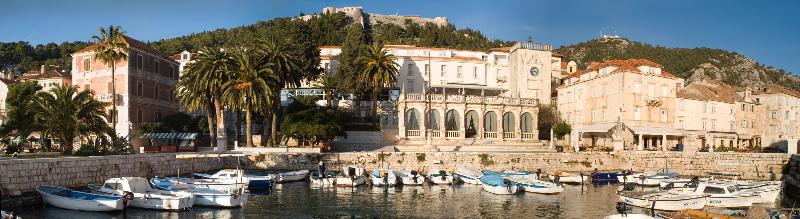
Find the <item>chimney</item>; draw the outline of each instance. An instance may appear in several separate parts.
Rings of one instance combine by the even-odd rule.
[[[40,74],[44,74],[45,72],[45,65],[41,65],[40,70]]]

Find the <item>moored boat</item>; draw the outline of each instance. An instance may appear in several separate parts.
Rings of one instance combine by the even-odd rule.
[[[189,188],[184,191],[192,194],[194,197],[194,205],[221,207],[240,207],[245,203],[249,196],[244,189],[230,190],[218,190],[207,188]],[[164,190],[179,191],[171,186],[171,183],[167,180],[163,178],[151,178],[150,181],[154,187]]]
[[[154,188],[146,179],[139,177],[123,177],[119,178],[112,178],[106,181],[102,186],[90,184],[89,187],[96,193],[109,195],[126,196],[134,196],[128,203],[128,206],[148,209],[178,211],[185,210],[193,206],[193,194],[186,192],[176,192]]]
[[[412,171],[405,170],[407,171],[401,171],[396,174],[400,178],[402,185],[422,185],[424,184],[426,180],[425,176],[424,176],[415,170],[410,170]]]
[[[667,192],[634,192],[626,191],[619,193],[620,199],[624,203],[643,208],[665,211],[676,211],[686,209],[702,209],[706,204],[706,198],[709,196],[705,194],[678,194]]]
[[[518,186],[514,185],[510,180],[506,179],[499,175],[485,175],[480,178],[483,190],[494,194],[503,195],[511,195],[516,194],[520,191]]]
[[[197,178],[204,179],[214,179],[228,181],[232,181],[235,183],[243,183],[247,185],[248,189],[253,190],[258,190],[271,189],[273,185],[274,181],[270,176],[266,176],[246,175],[243,170],[224,169],[216,172],[217,173],[211,174],[196,173],[192,174]]]
[[[339,187],[357,187],[366,183],[366,179],[365,172],[362,167],[354,166],[349,166],[344,168],[344,170],[341,175],[335,178],[336,186]]]
[[[385,186],[392,187],[396,185],[397,183],[397,178],[394,172],[390,169],[376,169],[370,174],[371,182],[372,180],[372,185],[379,186]]]
[[[335,175],[331,172],[326,172],[322,174],[321,175],[318,171],[314,171],[309,174],[309,185],[313,187],[322,187],[335,186],[336,184],[336,180]]]
[[[551,195],[558,194],[564,191],[563,187],[555,183],[537,180],[535,175],[511,175],[506,177],[510,181],[521,188],[526,192],[542,194],[547,194]]]
[[[294,171],[282,173],[274,174],[274,178],[273,176],[274,183],[287,183],[291,182],[302,181],[306,179],[309,173],[309,170],[301,170],[297,171]]]
[[[468,184],[480,185],[480,179],[484,174],[479,170],[471,168],[465,167],[458,167],[455,173],[455,176],[461,181]]]
[[[88,211],[115,211],[124,209],[126,201],[132,198],[132,194],[125,194],[122,196],[106,195],[87,193],[59,187],[53,186],[41,185],[36,187],[36,191],[41,195],[45,203],[61,208],[73,210]]]
[[[428,174],[428,179],[429,179],[431,183],[438,185],[444,185],[453,184],[454,180],[454,178],[451,174],[444,170],[436,169],[432,169]]]
[[[204,188],[216,190],[227,191],[242,189],[247,189],[249,184],[243,183],[237,183],[236,180],[230,179],[193,179],[189,178],[169,177],[154,177],[160,180],[152,181],[151,179],[151,183],[156,182],[158,186],[165,187],[169,187],[181,190],[189,189],[194,188]]]
[[[596,168],[595,170],[591,175],[591,182],[594,184],[612,184],[619,183],[618,176],[621,174],[618,172],[598,172]]]
[[[548,176],[548,177],[552,182],[577,185],[582,184],[586,181],[590,179],[590,176],[585,175],[581,173],[582,174],[566,173],[568,172],[557,171],[557,172],[553,174]]]

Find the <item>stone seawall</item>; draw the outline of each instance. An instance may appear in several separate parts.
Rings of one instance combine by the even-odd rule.
[[[225,167],[225,161],[221,158],[194,158],[194,162],[190,159],[178,159],[175,153],[163,154],[146,154],[124,155],[89,157],[50,158],[32,159],[16,159],[0,160],[0,190],[3,196],[15,196],[34,191],[37,185],[51,185],[70,188],[84,187],[90,183],[102,183],[109,178],[127,176],[147,177],[171,175],[184,174],[194,171],[203,171],[221,169]]]
[[[783,165],[789,160],[790,156],[786,154],[722,153],[700,153],[688,154],[677,152],[626,152],[616,153],[594,152],[570,153],[471,153],[449,152],[407,153],[352,152],[348,153],[308,154],[273,153],[269,154],[249,154],[245,166],[252,169],[282,170],[314,169],[321,158],[334,168],[339,168],[353,164],[361,165],[370,170],[382,166],[397,170],[412,169],[424,172],[436,168],[452,171],[458,166],[465,166],[483,169],[500,170],[534,171],[541,168],[544,173],[552,173],[556,171],[582,171],[588,174],[596,168],[600,170],[611,170],[632,169],[636,171],[662,171],[667,163],[670,171],[689,176],[707,176],[709,172],[739,174],[742,179],[769,179],[771,169],[776,178],[780,178]]]
[[[794,208],[800,201],[800,155],[793,155],[787,163],[782,171],[784,175],[783,182],[783,207],[790,207]]]

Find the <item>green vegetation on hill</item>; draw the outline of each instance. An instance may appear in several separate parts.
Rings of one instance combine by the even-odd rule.
[[[555,51],[563,55],[567,61],[575,61],[581,70],[594,62],[601,62],[605,60],[618,59],[645,58],[664,65],[665,69],[675,75],[690,81],[708,78],[737,86],[763,86],[770,83],[774,83],[796,89],[800,89],[800,79],[781,69],[777,69],[771,66],[766,66],[738,53],[720,49],[704,48],[671,48],[632,41],[620,37],[620,39],[595,39],[559,48]]]
[[[47,65],[48,69],[67,70],[71,69],[71,59],[70,54],[89,45],[89,43],[77,41],[73,42],[64,42],[60,44],[51,43],[32,46],[28,42],[20,41],[18,42],[0,42],[0,71],[9,71],[23,73],[33,69],[37,69],[42,65]],[[60,66],[56,68],[49,65]]]

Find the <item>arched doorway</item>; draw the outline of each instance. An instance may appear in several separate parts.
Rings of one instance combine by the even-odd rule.
[[[430,127],[433,131],[436,131],[440,129],[440,126],[441,116],[437,109],[430,109],[429,112],[428,116],[429,120],[425,125]]]
[[[471,111],[468,111],[465,117],[465,138],[475,138],[477,133],[477,128],[479,124],[479,118],[477,112],[473,110],[469,110]]]
[[[446,112],[445,117],[445,121],[446,137],[460,137],[460,122],[461,118],[456,110],[450,110]]]
[[[532,120],[533,122],[532,116],[531,114],[526,112],[522,114],[520,121],[520,128],[522,132],[522,138],[525,139],[532,139],[534,134],[533,131],[533,127]]]
[[[406,135],[409,137],[419,137],[421,136],[420,125],[420,115],[417,109],[410,109],[406,111],[405,117],[405,121]]]
[[[485,134],[484,138],[497,138],[497,117],[496,113],[492,111],[488,111],[484,116],[484,130]]]
[[[503,120],[502,124],[503,128],[503,134],[504,138],[515,138],[515,125],[516,121],[514,116],[512,112],[508,112],[503,115]]]

